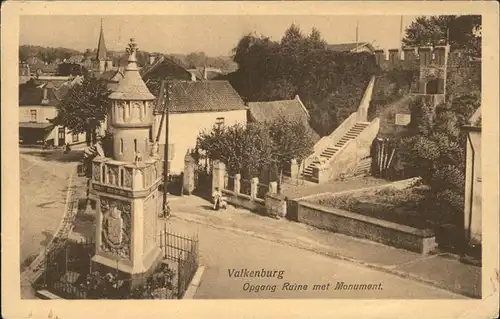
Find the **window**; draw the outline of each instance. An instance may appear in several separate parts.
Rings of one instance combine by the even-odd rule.
[[[74,143],[79,141],[79,134],[77,133],[73,133],[72,136],[72,142]]]
[[[137,139],[134,139],[134,152],[137,153]]]
[[[58,133],[58,138],[60,139],[64,139],[65,137],[65,129],[63,128],[59,128]]]
[[[153,128],[152,125],[149,129],[149,139],[152,143],[153,141],[153,137],[154,139],[153,134]]]
[[[123,154],[123,139],[120,139],[120,153]]]
[[[217,118],[215,123],[218,128],[222,128],[220,127],[224,126],[224,119],[225,121],[224,117],[221,117]]]
[[[124,182],[124,170],[122,169],[120,169],[120,186],[122,186],[123,188]]]
[[[33,122],[37,122],[37,110],[30,110],[30,121]]]

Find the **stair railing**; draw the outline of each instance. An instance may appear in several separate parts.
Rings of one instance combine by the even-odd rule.
[[[304,160],[304,164],[302,167],[305,169],[318,158],[319,158],[321,153],[331,146],[332,147],[342,138],[357,121],[357,112],[354,112],[336,128],[332,134],[324,137],[317,142],[314,147],[314,152],[308,157]]]
[[[356,160],[353,164],[355,169],[357,162],[357,160],[363,157],[362,151],[362,147],[365,141],[367,144],[367,151],[369,152],[373,139],[375,139],[378,133],[380,125],[380,118],[375,118],[370,124],[363,129],[356,138],[351,139],[346,143],[338,150],[337,150],[333,156],[322,163],[321,169],[328,169],[328,176],[332,176],[332,171],[337,168],[332,169],[332,164],[337,160],[345,153],[347,149],[352,149],[351,143],[356,143],[354,149],[356,152]]]
[[[375,80],[375,76],[372,76],[363,95],[363,96],[357,110],[357,120],[363,122],[367,122],[368,120],[367,116],[368,112],[368,108],[372,97]]]

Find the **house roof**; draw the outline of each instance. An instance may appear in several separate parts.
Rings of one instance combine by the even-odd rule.
[[[23,106],[24,105],[38,105],[57,106],[59,102],[61,97],[56,94],[57,89],[53,87],[47,87],[47,103],[42,103],[43,98],[44,94],[45,85],[37,86],[31,86],[29,85],[27,86],[20,87],[19,91],[19,105]]]
[[[24,122],[19,122],[19,127],[22,128],[28,128],[43,129],[47,129],[53,127],[54,125],[50,123],[42,123]]]
[[[185,68],[181,65],[167,56],[161,55],[157,57],[157,58],[153,64],[149,64],[140,69],[140,73],[144,80],[155,75],[152,75],[158,70],[164,67],[164,71],[167,70],[179,70],[185,74],[185,79],[190,81],[191,77],[191,73]],[[161,69],[159,73],[162,73]]]
[[[254,121],[260,122],[264,122],[282,117],[295,120],[301,121],[311,132],[314,142],[320,139],[320,136],[311,128],[309,123],[310,117],[308,112],[300,100],[298,96],[292,100],[268,101],[266,102],[249,102],[248,105],[250,116]]]
[[[247,108],[241,98],[228,81],[173,81],[170,88],[171,96],[169,107],[169,113],[175,113],[207,112],[218,111],[246,110]],[[162,103],[158,103],[155,112],[162,113]],[[165,90],[161,90],[159,100],[164,100]]]
[[[327,47],[331,50],[338,52],[350,52],[356,49],[357,48],[367,47],[371,52],[375,52],[375,48],[369,43],[365,42],[362,42],[358,43],[350,43],[332,44],[328,44]]]

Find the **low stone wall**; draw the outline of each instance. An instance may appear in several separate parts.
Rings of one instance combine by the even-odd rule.
[[[265,200],[258,198],[253,198],[248,195],[240,193],[236,193],[232,191],[223,189],[222,192],[227,198],[228,202],[229,203],[235,206],[244,208],[253,211],[260,212],[266,209]]]
[[[339,209],[324,206],[302,201],[297,202],[297,221],[319,228],[341,233],[355,237],[367,239],[395,247],[426,254],[435,249],[436,244],[433,230],[423,230],[350,212]]]
[[[266,211],[268,215],[274,217],[278,218],[282,218],[286,216],[287,212],[287,203],[285,197],[285,196],[273,193],[268,193],[267,195],[266,193],[265,201]]]

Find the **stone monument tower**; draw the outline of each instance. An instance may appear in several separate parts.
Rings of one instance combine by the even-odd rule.
[[[152,102],[155,98],[150,92],[140,76],[136,62],[137,47],[132,38],[127,50],[129,57],[124,76],[117,88],[109,97],[111,101],[107,117],[113,133],[113,158],[97,157],[92,162],[92,192],[97,196],[96,254],[93,258],[93,264],[97,269],[107,271],[117,270],[133,278],[140,278],[151,270],[159,260],[161,252],[157,244],[157,221],[158,211],[161,207],[161,197],[158,192],[158,188],[162,181],[162,162],[157,153],[157,148],[149,143],[149,129],[153,121],[153,107]]]

